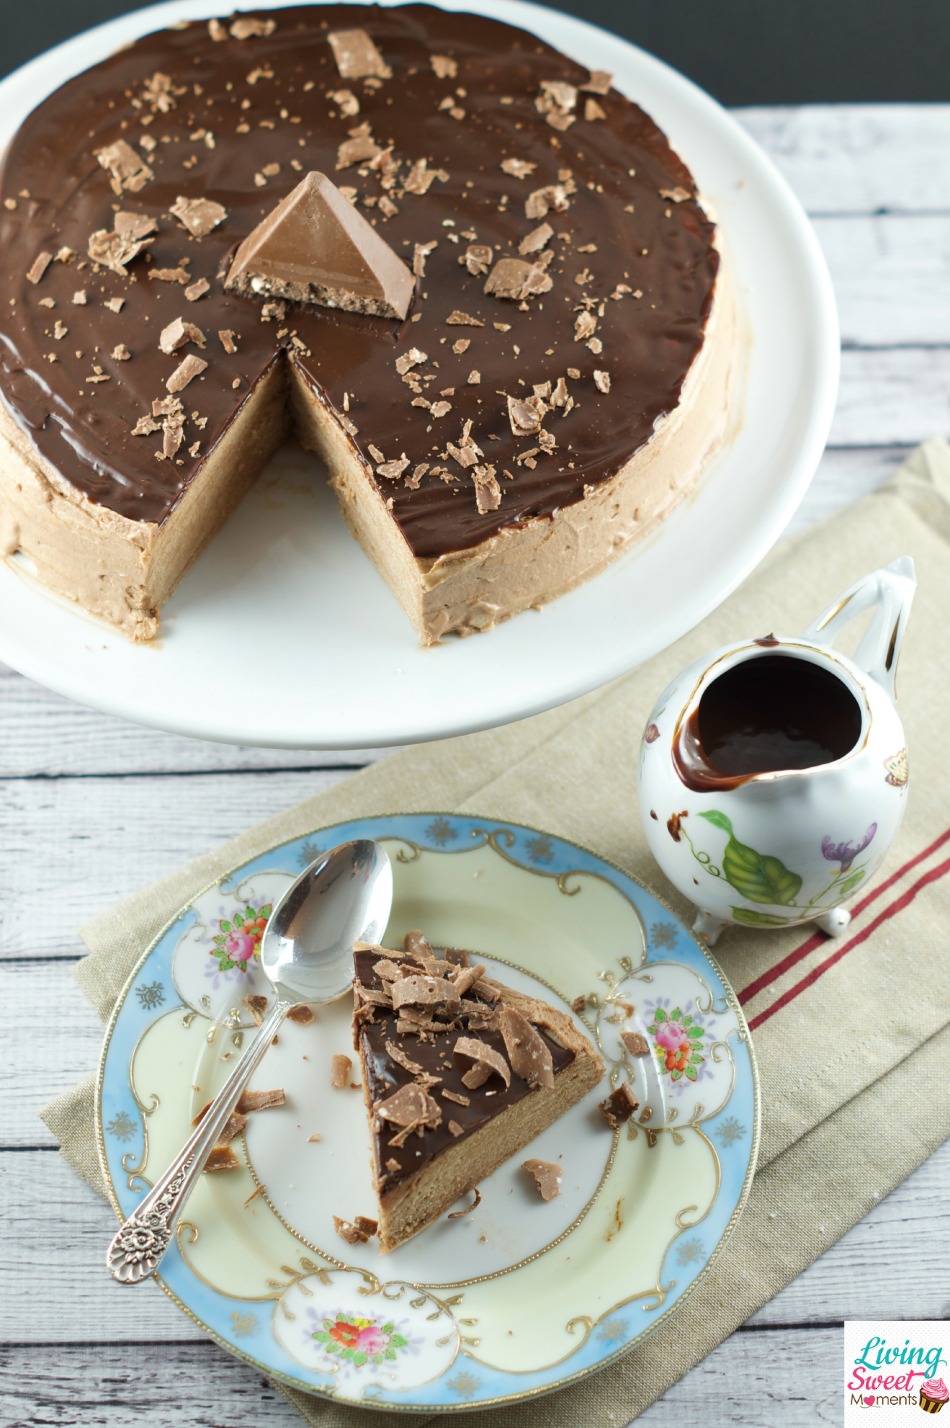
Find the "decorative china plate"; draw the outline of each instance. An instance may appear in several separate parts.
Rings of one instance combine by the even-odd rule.
[[[630,1349],[677,1310],[719,1255],[749,1193],[760,1131],[757,1078],[750,1037],[736,999],[709,955],[654,895],[592,853],[535,829],[443,814],[417,814],[344,822],[276,847],[208,887],[181,910],[142,958],[117,1003],[104,1044],[96,1095],[99,1151],[114,1209],[124,1219],[180,1146],[252,1024],[243,998],[268,988],[259,967],[259,936],[272,902],[317,852],[357,836],[382,840],[394,864],[395,900],[386,940],[397,947],[406,931],[419,926],[435,944],[471,948],[492,974],[571,1012],[601,1049],[610,1078],[534,1141],[525,1153],[563,1163],[560,1197],[542,1203],[516,1157],[483,1182],[481,1205],[440,1222],[387,1256],[372,1242],[351,1249],[334,1231],[333,1216],[374,1215],[367,1125],[359,1089],[330,1089],[330,1056],[352,1051],[349,998],[321,1010],[308,1026],[286,1022],[251,1083],[255,1089],[283,1088],[287,1104],[251,1115],[232,1170],[206,1174],[194,1191],[159,1280],[172,1299],[221,1344],[282,1383],[370,1408],[464,1410],[530,1397],[582,1378]],[[624,1077],[631,1082],[642,1107],[624,1127],[611,1132],[596,1105]],[[650,1054],[631,1058],[619,1038],[622,1030],[640,1031]]]
[[[128,720],[205,738],[283,748],[366,748],[461,733],[526,716],[576,697],[636,667],[688,631],[746,578],[784,530],[811,481],[830,428],[838,380],[838,329],[830,280],[814,232],[782,177],[735,119],[689,81],[646,53],[578,19],[517,0],[443,0],[444,8],[478,11],[526,28],[593,69],[613,71],[617,87],[652,115],[686,159],[720,225],[746,329],[730,419],[733,436],[695,491],[651,537],[572,593],[481,636],[422,650],[406,617],[349,534],[314,458],[289,447],[280,453],[168,602],[159,640],[140,647],[40,588],[10,562],[0,562],[0,659],[60,693]],[[162,26],[232,8],[215,0],[173,0],[118,19],[53,50],[0,83],[0,151],[38,99],[118,46]],[[266,658],[267,678],[244,678],[249,657],[257,673]],[[367,699],[367,670],[386,698]]]

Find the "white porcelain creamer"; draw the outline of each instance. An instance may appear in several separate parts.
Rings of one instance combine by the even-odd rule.
[[[857,582],[798,638],[767,636],[726,647],[686,668],[660,697],[643,735],[639,766],[640,811],[649,846],[665,874],[699,910],[694,927],[712,943],[726,921],[767,929],[812,921],[834,936],[851,920],[842,904],[858,893],[882,861],[901,823],[907,794],[908,767],[904,733],[894,705],[896,664],[915,587],[913,561],[905,557]],[[872,617],[852,659],[833,648],[848,622],[870,609]]]

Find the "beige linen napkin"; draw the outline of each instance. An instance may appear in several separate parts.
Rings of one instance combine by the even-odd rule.
[[[648,852],[638,824],[634,774],[640,734],[657,694],[695,656],[747,635],[802,632],[821,608],[857,578],[907,552],[916,561],[919,589],[900,661],[900,707],[910,750],[912,788],[904,827],[883,869],[853,905],[854,922],[837,942],[794,928],[769,933],[727,928],[715,952],[750,1017],[761,1074],[763,1121],[759,1169],[746,1209],[727,1250],[683,1307],[642,1345],[616,1365],[561,1393],[492,1412],[497,1428],[606,1427],[632,1419],[871,1209],[950,1134],[950,1105],[944,1092],[950,1061],[950,989],[938,941],[950,911],[950,785],[940,738],[950,694],[945,631],[950,601],[950,447],[934,440],[914,453],[891,483],[836,518],[780,547],[733,597],[675,646],[621,681],[561,708],[508,727],[401,752],[199,859],[92,921],[81,933],[92,953],[78,967],[79,982],[105,1020],[139,953],[196,890],[271,845],[346,818],[399,811],[449,810],[530,824],[586,845],[656,888],[687,921],[692,912],[665,882]],[[105,1193],[94,1149],[92,1078],[47,1106],[44,1116],[71,1165],[100,1193]],[[287,1389],[287,1396],[307,1422],[320,1428],[378,1428],[460,1421],[458,1414],[414,1417],[352,1409]],[[898,1126],[900,1135],[867,1134],[867,1127]]]

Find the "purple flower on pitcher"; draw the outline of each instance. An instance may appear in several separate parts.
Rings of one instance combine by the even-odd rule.
[[[856,847],[852,845],[851,841],[836,843],[827,835],[822,839],[821,847],[823,855],[826,860],[839,862],[841,873],[848,872],[854,860],[872,841],[876,833],[878,825],[874,821],[868,828],[863,838],[858,842]]]

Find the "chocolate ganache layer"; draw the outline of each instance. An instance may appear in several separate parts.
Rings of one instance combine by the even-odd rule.
[[[431,8],[320,5],[183,25],[138,40],[55,92],[25,121],[9,149],[0,179],[0,387],[5,405],[38,457],[93,503],[129,519],[162,525],[275,362],[285,362],[342,427],[416,557],[469,549],[499,531],[560,511],[615,475],[653,436],[658,419],[672,412],[705,336],[719,257],[691,175],[650,118],[608,84],[534,37],[494,20]],[[330,176],[415,274],[416,292],[404,322],[304,305],[272,303],[224,291],[223,279],[239,242],[311,171]],[[354,30],[371,39],[377,58],[338,36]]]

